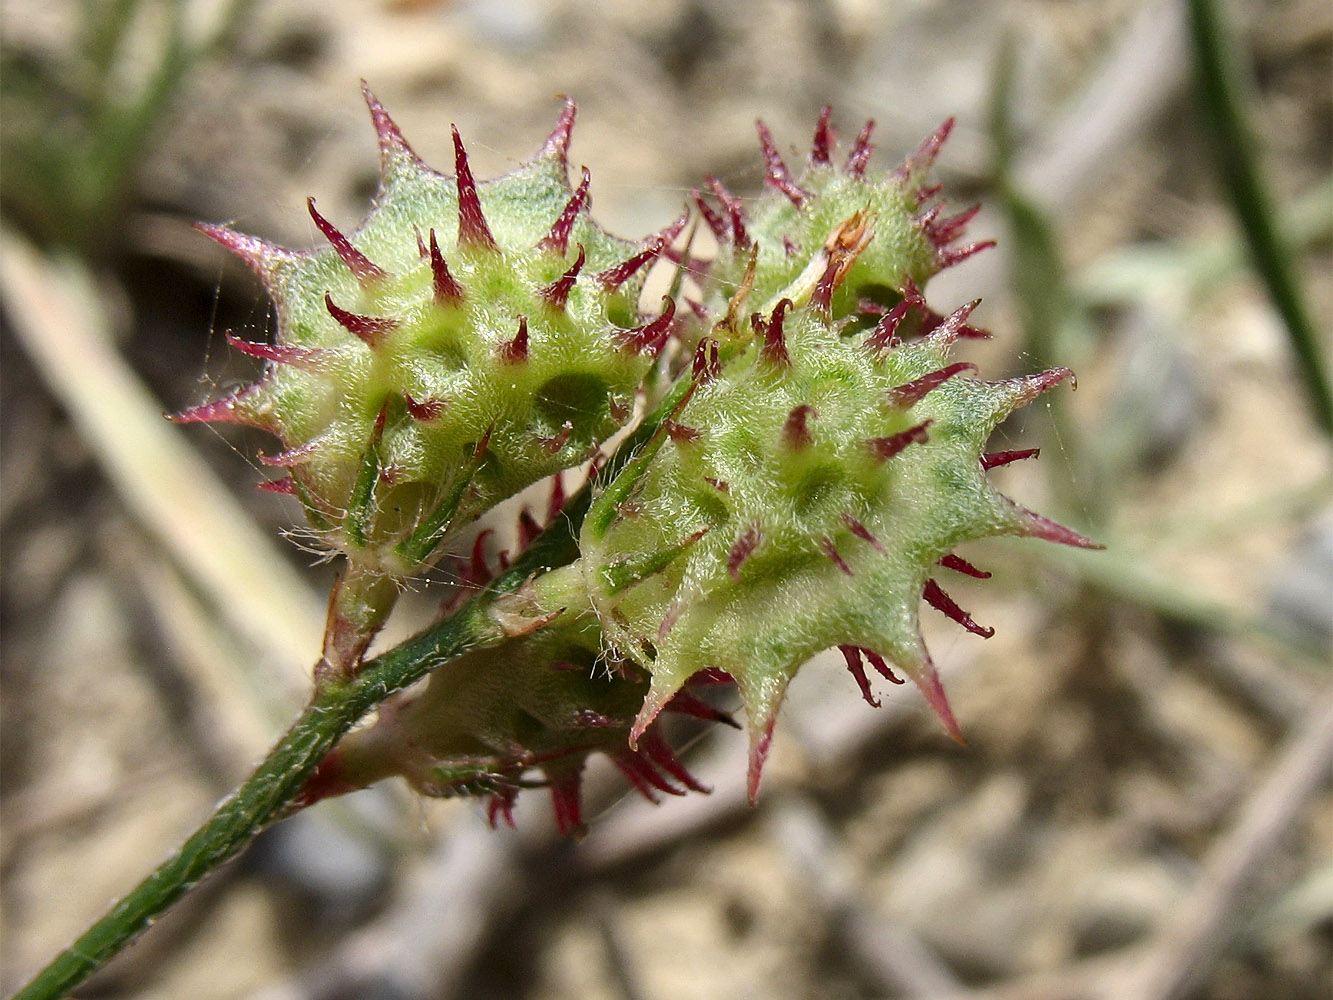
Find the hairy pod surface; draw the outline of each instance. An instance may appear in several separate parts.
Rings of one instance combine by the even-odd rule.
[[[291,251],[216,225],[200,229],[241,257],[259,276],[274,302],[279,322],[274,344],[253,344],[229,337],[234,348],[268,362],[262,379],[226,398],[176,415],[178,421],[228,421],[252,425],[277,435],[283,448],[261,460],[288,473],[268,488],[296,494],[323,540],[374,571],[397,576],[415,571],[444,540],[493,505],[530,484],[585,459],[629,418],[639,386],[664,338],[666,323],[643,322],[637,305],[646,268],[670,237],[670,231],[633,244],[611,236],[591,220],[587,171],[577,189],[570,186],[566,156],[575,107],[568,102],[555,129],[536,156],[500,178],[476,182],[456,129],[454,176],[437,173],[419,160],[369,90],[365,94],[380,141],[381,179],[373,210],[354,230],[344,234],[309,201],[309,213],[328,244],[310,251]]]
[[[631,743],[689,678],[702,670],[721,670],[735,679],[746,709],[752,744],[750,791],[754,794],[780,702],[796,671],[817,652],[837,646],[863,654],[887,676],[896,668],[916,681],[951,730],[957,730],[920,635],[917,612],[923,595],[940,605],[939,565],[960,543],[992,535],[1052,535],[1047,523],[998,493],[987,481],[982,459],[987,436],[1008,413],[1069,376],[1067,369],[998,383],[971,377],[972,365],[948,362],[952,333],[966,317],[966,307],[923,340],[882,351],[859,339],[846,341],[827,318],[811,306],[790,310],[785,299],[770,317],[758,317],[751,346],[697,386],[685,406],[644,457],[608,487],[588,515],[581,538],[581,564],[593,607],[613,648],[652,674],[651,687],[631,734]],[[953,616],[983,633],[959,610]]]
[[[651,687],[630,734],[631,746],[684,684],[703,670],[735,678],[748,718],[751,740],[749,791],[755,797],[780,703],[793,676],[814,654],[838,646],[867,701],[876,705],[865,666],[896,683],[899,671],[915,681],[954,736],[959,732],[922,639],[917,614],[922,599],[981,637],[991,635],[955,604],[935,579],[942,569],[980,574],[952,551],[962,542],[997,535],[1034,535],[1078,546],[1092,543],[1026,510],[996,491],[987,480],[986,440],[1006,415],[1072,375],[1066,368],[998,383],[979,380],[972,364],[950,361],[955,341],[980,332],[966,324],[975,302],[944,317],[930,311],[918,288],[929,276],[984,246],[954,246],[971,211],[942,221],[925,175],[952,123],[935,132],[900,168],[882,175],[867,174],[869,124],[838,167],[826,108],[804,173],[792,176],[764,125],[759,125],[769,189],[748,209],[713,180],[716,210],[701,195],[695,199],[723,249],[704,275],[699,315],[718,318],[695,349],[692,393],[647,450],[606,488],[582,527],[580,566],[610,647],[651,674]]]
[[[175,415],[177,422],[235,422],[275,434],[282,448],[260,460],[287,473],[262,487],[298,497],[317,538],[348,558],[330,601],[319,679],[350,676],[391,610],[404,579],[428,566],[443,542],[497,503],[533,483],[587,459],[632,416],[636,392],[671,331],[675,305],[668,297],[657,317],[640,317],[639,300],[646,271],[686,221],[634,243],[613,237],[592,221],[587,169],[576,189],[569,184],[567,154],[576,107],[570,101],[537,155],[503,177],[477,182],[456,128],[454,175],[437,173],[419,160],[368,88],[364,94],[380,141],[381,178],[373,209],[356,229],[345,234],[309,200],[308,213],[328,244],[314,250],[292,251],[216,225],[198,227],[254,269],[273,300],[278,322],[274,343],[252,343],[227,335],[233,348],[267,362],[261,380],[226,397]]]
[[[949,119],[894,170],[877,173],[868,170],[874,121],[867,121],[845,155],[838,149],[830,121],[831,109],[826,107],[819,118],[810,151],[797,175],[789,166],[764,122],[756,123],[766,168],[764,192],[746,204],[713,177],[692,197],[719,244],[717,257],[705,266],[703,306],[710,314],[734,313],[736,289],[749,309],[768,313],[785,296],[798,305],[810,300],[835,318],[849,317],[871,303],[888,309],[914,297],[933,275],[992,245],[990,241],[966,243],[960,239],[976,208],[945,216],[940,186],[932,181],[929,173],[954,123]],[[942,318],[925,312],[922,317],[935,324]],[[965,327],[964,336],[981,333]]]

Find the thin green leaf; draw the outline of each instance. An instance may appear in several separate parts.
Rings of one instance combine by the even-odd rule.
[[[1333,436],[1333,393],[1314,324],[1298,280],[1288,239],[1278,223],[1268,185],[1263,177],[1257,145],[1246,117],[1238,56],[1215,0],[1188,0],[1189,31],[1198,83],[1199,109],[1213,141],[1221,181],[1247,241],[1254,267],[1263,280],[1273,303],[1283,321],[1317,424],[1327,433]]]

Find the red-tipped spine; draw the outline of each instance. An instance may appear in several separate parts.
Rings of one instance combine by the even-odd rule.
[[[757,731],[751,738],[748,758],[747,779],[747,799],[752,806],[757,803],[763,768],[772,745],[773,734],[776,721],[776,713],[757,723],[751,719],[751,726],[756,727]]]
[[[670,225],[648,240],[644,248],[623,262],[597,274],[596,278],[606,291],[611,292],[616,290],[642,268],[662,254],[664,250],[682,231],[688,220],[688,211]]]
[[[909,278],[903,294],[903,299],[882,316],[874,329],[866,338],[866,346],[878,352],[882,353],[897,346],[900,342],[897,332],[901,324],[912,309],[925,309],[926,304],[915,284]]]
[[[584,830],[581,814],[581,803],[580,794],[581,778],[578,772],[555,775],[548,772],[548,782],[552,798],[554,817],[558,832],[563,836],[573,836],[581,834]]]
[[[463,287],[451,274],[439,246],[435,230],[431,228],[429,238],[429,255],[432,272],[432,283],[435,303],[440,306],[456,306],[463,301],[465,294]]]
[[[1010,501],[1019,517],[1020,523],[1019,535],[1037,538],[1072,547],[1097,550],[1106,547],[1073,530]]]
[[[572,423],[566,421],[559,431],[554,435],[537,438],[540,444],[549,454],[554,454],[562,449],[567,443],[572,433]]]
[[[390,317],[373,317],[349,312],[335,305],[327,292],[325,298],[326,309],[338,323],[372,349],[380,347],[388,334],[398,327],[398,321]]]
[[[567,251],[568,241],[577,217],[588,203],[591,177],[589,170],[584,166],[580,184],[552,225],[548,233],[537,243],[537,249],[562,255]]]
[[[902,410],[910,408],[932,391],[954,376],[966,371],[977,372],[976,365],[966,362],[958,362],[920,377],[910,382],[890,389],[886,395],[886,401],[890,406]]]
[[[554,159],[563,164],[567,161],[573,126],[576,118],[577,106],[572,98],[565,97],[563,106],[555,126],[544,142],[537,156]]]
[[[497,828],[500,820],[504,821],[510,828],[514,828],[513,807],[517,792],[516,788],[505,788],[492,793],[487,800],[487,820],[489,827],[493,830]]]
[[[489,538],[494,532],[491,528],[482,531],[475,537],[471,551],[463,572],[462,581],[465,585],[482,586],[488,583],[492,579],[493,575],[486,557],[486,545]]]
[[[731,235],[725,222],[713,209],[703,197],[698,189],[692,189],[691,196],[701,215],[720,244],[726,244],[729,240]]]
[[[698,343],[692,362],[692,379],[696,387],[704,385],[714,380],[720,376],[721,369],[718,342],[711,338],[705,338]]]
[[[874,148],[871,142],[871,138],[876,122],[871,118],[865,123],[857,137],[846,162],[845,169],[848,174],[858,177],[863,176]]]
[[[639,741],[640,751],[647,754],[652,763],[692,791],[707,794],[712,790],[700,783],[680,762],[662,736],[654,729],[649,729]]]
[[[735,581],[739,582],[741,568],[763,540],[762,534],[758,528],[753,526],[746,529],[733,545],[727,560],[727,570],[730,577]]]
[[[459,223],[458,242],[460,247],[498,251],[498,246],[484,217],[475,180],[472,173],[468,157],[456,126],[450,125],[455,153],[455,180],[457,189]]]
[[[833,540],[826,536],[819,540],[819,546],[822,553],[844,574],[849,577],[854,575],[851,569],[839,552]]]
[[[236,337],[228,331],[225,336],[229,346],[241,353],[266,360],[278,364],[288,365],[306,372],[319,372],[335,352],[318,348],[308,348],[286,345],[273,345],[249,342]]]
[[[256,393],[259,384],[244,387],[221,399],[201,404],[166,416],[171,422],[180,424],[199,423],[233,423],[268,430],[272,429],[269,421],[264,420],[251,410],[243,406],[246,398]]]
[[[418,164],[421,162],[407,142],[396,124],[370,89],[364,79],[361,83],[362,94],[371,115],[373,126],[376,132],[383,170],[391,161],[400,157],[406,157]]]
[[[302,444],[275,454],[268,455],[261,452],[257,454],[258,461],[262,464],[273,467],[291,467],[306,463],[324,443],[322,438],[316,437]]]
[[[715,196],[727,212],[730,220],[731,228],[731,241],[738,247],[748,247],[751,242],[745,225],[743,203],[728,190],[719,179],[711,175],[706,178],[706,182]]]
[[[759,313],[752,314],[751,323],[756,335],[762,338],[759,354],[761,359],[773,366],[786,367],[790,366],[790,357],[787,350],[784,333],[784,323],[786,314],[793,306],[792,300],[783,298],[775,307],[766,325]]]
[[[928,427],[932,421],[928,420],[890,436],[867,439],[867,444],[875,458],[882,462],[892,458],[914,443],[925,443],[928,439]]]
[[[276,258],[291,257],[290,251],[261,239],[238,232],[227,227],[206,223],[196,222],[194,228],[222,246],[241,260],[267,284],[271,278],[268,269],[268,263]]]
[[[307,200],[308,211],[316,225],[330,243],[337,254],[363,287],[368,287],[386,276],[384,270],[369,260],[361,251],[357,250],[343,234],[317,211],[314,198],[310,196]]]
[[[978,203],[951,217],[939,218],[939,207],[933,208],[922,221],[922,230],[935,247],[942,250],[951,242],[960,236],[967,225],[981,211],[981,205]]]
[[[873,695],[870,684],[863,665],[861,647],[849,644],[839,644],[838,649],[843,654],[846,666],[858,685],[863,698],[872,708],[881,708],[881,702]]]
[[[663,711],[687,716],[710,722],[716,722],[737,729],[742,728],[730,715],[713,707],[687,691],[681,690],[676,693],[664,708]]]
[[[278,479],[261,481],[255,484],[256,488],[262,491],[277,494],[294,496],[298,494],[297,485],[293,477],[288,476]]]
[[[939,183],[923,184],[914,188],[911,193],[912,197],[919,206],[933,199],[941,194],[943,190],[943,184]]]
[[[756,126],[762,150],[767,166],[766,182],[782,193],[797,207],[801,207],[810,195],[796,184],[775,143],[771,132],[763,121],[757,121]]]
[[[527,361],[529,354],[529,334],[527,317],[520,315],[518,319],[518,329],[516,334],[512,339],[502,342],[497,349],[497,355],[500,360],[506,363],[521,363]]]
[[[987,470],[1008,465],[1012,463],[1030,458],[1037,458],[1041,452],[1039,448],[1025,449],[996,452],[982,455],[980,460],[983,470]]]
[[[662,348],[669,336],[675,312],[675,301],[669,296],[663,296],[663,312],[648,324],[628,329],[617,329],[612,333],[621,350],[630,350],[655,356]]]
[[[937,671],[927,654],[922,664],[912,674],[913,680],[941,721],[950,737],[963,746],[967,744],[949,704]]]
[[[1069,379],[1076,389],[1077,383],[1071,370],[1061,367],[1008,380],[1001,384],[1010,391],[1011,404],[1016,408],[1026,405],[1054,387]]]
[[[635,254],[620,264],[601,272],[596,275],[598,281],[607,292],[613,292],[633,276],[637,271],[660,255],[664,244],[655,242],[643,250]]]
[[[992,575],[989,571],[984,571],[967,561],[952,553],[941,557],[938,561],[938,565],[977,579],[989,579]]]
[[[411,417],[418,422],[427,423],[437,419],[444,411],[447,405],[444,400],[432,398],[419,401],[405,393],[403,397],[405,405]]]
[[[579,243],[577,257],[573,265],[551,284],[539,290],[538,295],[552,308],[558,311],[563,311],[585,261],[585,250],[583,245]]]
[[[838,285],[845,276],[849,267],[843,258],[835,255],[830,258],[811,295],[810,304],[826,321],[831,315],[832,299]]]
[[[702,438],[702,431],[698,428],[682,424],[674,420],[668,419],[663,425],[669,438],[676,444],[688,444],[696,442]]]
[[[899,677],[893,672],[880,654],[868,648],[862,647],[861,651],[877,672],[892,683],[896,685],[901,685],[905,683],[904,679]]]
[[[801,404],[791,410],[784,424],[782,435],[782,440],[786,446],[795,450],[801,450],[810,445],[813,440],[808,424],[810,418],[818,415],[812,406]]]
[[[831,165],[831,153],[834,142],[834,138],[830,125],[832,106],[825,105],[822,109],[815,129],[810,158],[811,165]]]
[[[939,126],[936,130],[926,137],[900,168],[894,172],[901,176],[908,176],[928,170],[934,163],[944,143],[948,138],[955,125],[955,119],[950,117]]]
[[[517,525],[518,541],[518,550],[522,552],[529,548],[535,539],[541,534],[542,528],[528,509],[524,507],[520,512]]]
[[[684,795],[686,791],[672,784],[661,776],[647,758],[634,751],[627,750],[612,756],[612,760],[630,782],[633,787],[650,802],[657,804],[659,800],[653,789],[673,795]]]
[[[956,330],[949,335],[953,338],[980,339],[990,339],[992,335],[988,330],[965,323],[957,326]],[[924,320],[922,326],[922,335],[929,336],[946,322],[946,318],[928,308],[923,308]]]
[[[869,530],[864,524],[850,514],[843,513],[842,521],[854,535],[871,545],[877,551],[883,554],[887,551],[885,547]]]
[[[954,248],[949,248],[938,251],[936,259],[937,265],[940,269],[952,267],[978,253],[996,246],[996,240],[989,239],[976,243]]]
[[[548,524],[554,521],[557,516],[563,511],[566,499],[562,473],[558,472],[551,477],[551,494],[548,502],[546,518]]]
[[[965,331],[970,329],[966,322],[976,308],[981,303],[979,298],[963,305],[952,312],[928,334],[930,341],[935,344],[946,348],[952,346]]]
[[[983,638],[991,638],[995,632],[994,627],[981,627],[947,594],[942,590],[934,579],[927,579],[924,586],[923,599],[934,608],[938,610],[973,634]]]

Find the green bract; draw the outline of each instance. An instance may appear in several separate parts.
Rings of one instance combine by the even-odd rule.
[[[607,659],[597,617],[580,601],[578,576],[558,569],[541,591],[546,604],[557,598],[566,606],[547,611],[525,596],[520,620],[545,624],[498,647],[473,651],[433,672],[425,687],[396,696],[381,706],[376,724],[350,735],[323,764],[307,790],[309,800],[366,786],[390,775],[401,775],[419,792],[432,797],[486,796],[492,825],[501,817],[512,823],[512,806],[519,790],[539,782],[551,788],[557,825],[564,834],[582,831],[580,784],[585,761],[592,753],[606,754],[641,793],[656,802],[656,792],[706,791],[676,759],[658,725],[644,730],[631,749],[629,731],[649,686],[634,665]],[[733,725],[729,717],[683,691],[671,710]]]

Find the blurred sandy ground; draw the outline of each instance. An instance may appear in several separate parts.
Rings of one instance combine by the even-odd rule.
[[[1081,387],[1069,405],[1077,438],[1062,440],[1050,412],[1037,408],[1012,439],[1045,447],[1040,467],[1007,470],[1003,485],[1026,504],[1096,524],[1117,560],[1149,575],[1091,583],[1016,546],[979,544],[970,555],[997,579],[950,589],[997,636],[986,643],[927,622],[970,746],[949,745],[918,703],[893,691],[877,715],[832,664],[802,673],[757,811],[735,805],[739,738],[726,732],[697,748],[716,795],[646,810],[606,782],[606,810],[582,846],[551,844],[540,794],[520,803],[520,834],[486,832],[476,809],[372,792],[284,826],[182,905],[81,995],[113,997],[1050,997],[1159,995],[1129,979],[1154,963],[1204,963],[1184,997],[1328,997],[1333,903],[1329,789],[1298,797],[1282,835],[1247,842],[1258,886],[1209,898],[1219,861],[1309,710],[1331,700],[1325,665],[1333,581],[1333,513],[1326,507],[1330,456],[1303,403],[1280,328],[1257,282],[1226,260],[1234,232],[1191,109],[1175,4],[1131,2],[621,2],[332,2],[319,5],[252,2],[235,44],[188,75],[139,170],[131,207],[95,266],[124,353],[168,409],[195,402],[248,370],[220,346],[226,326],[261,339],[270,324],[260,291],[187,223],[215,219],[294,247],[316,242],[302,199],[315,194],[328,217],[351,226],[374,191],[376,156],[358,85],[366,78],[427,163],[449,164],[448,123],[457,122],[480,176],[503,172],[538,146],[566,93],[580,101],[572,160],[592,169],[594,209],[611,230],[631,236],[662,226],[709,171],[748,196],[763,182],[752,122],[762,116],[792,156],[805,145],[819,107],[831,102],[843,135],[875,117],[880,167],[890,166],[949,114],[960,120],[939,168],[959,206],[988,193],[987,103],[1001,37],[1017,46],[1021,181],[1050,218],[1090,323],[1066,344]],[[214,701],[197,665],[211,647],[190,601],[5,328],[3,342],[3,786],[3,985],[10,990],[190,831],[278,732],[295,696],[256,697],[234,678],[217,681],[233,701]],[[1331,11],[1324,0],[1237,5],[1257,83],[1255,109],[1274,192],[1285,207],[1329,180]],[[978,355],[988,376],[1025,369],[1021,308],[1012,297],[1003,211],[989,204],[971,231],[1003,242],[931,284],[936,309],[985,295],[979,319],[997,335]],[[191,429],[188,437],[271,534],[290,522],[291,509],[250,489],[256,438]],[[81,5],[6,0],[4,45],[46,59],[63,60]],[[1317,317],[1333,309],[1327,225],[1300,258]],[[1085,454],[1132,419],[1109,483],[1087,474]],[[1222,941],[1189,938],[1193,909],[1210,898],[1233,918]],[[439,595],[428,591],[404,611],[400,635],[427,618]],[[321,589],[327,573],[290,545],[281,554]],[[202,30],[221,5],[185,5]],[[1297,639],[1257,640],[1242,619]]]

